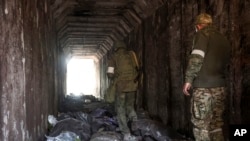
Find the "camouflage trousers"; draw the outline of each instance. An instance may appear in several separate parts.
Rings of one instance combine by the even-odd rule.
[[[135,119],[137,118],[137,114],[136,114],[134,106],[135,104],[135,96],[136,92],[134,91],[132,92],[120,92],[116,93],[115,109],[117,113],[117,118],[120,130],[123,132],[121,133],[127,134],[125,133],[130,133],[130,130],[128,126],[128,121],[131,120]]]
[[[194,88],[193,93],[193,95],[191,101],[191,113],[192,115],[191,120],[194,126],[193,131],[196,141],[224,141],[224,135],[223,137],[222,127],[224,123],[223,120],[222,116],[225,108],[225,102],[226,96],[224,87],[219,87],[215,88]]]

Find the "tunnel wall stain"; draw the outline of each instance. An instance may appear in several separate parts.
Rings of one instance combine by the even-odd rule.
[[[0,14],[0,58],[0,72],[1,76],[0,83],[1,86],[0,91],[1,96],[0,101],[0,141],[26,141],[43,140],[47,127],[47,117],[49,113],[55,113],[57,110],[57,102],[55,77],[57,68],[55,58],[57,57],[55,37],[54,29],[52,27],[51,15],[49,6],[50,2],[49,0],[38,1],[28,0],[19,1],[17,0],[2,0],[0,4],[1,9]]]

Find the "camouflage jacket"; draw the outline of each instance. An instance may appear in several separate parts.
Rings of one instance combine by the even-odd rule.
[[[196,33],[194,37],[192,51],[190,55],[188,65],[185,76],[185,82],[190,82],[193,86],[194,87],[220,87],[225,85],[225,71],[228,64],[230,60],[230,44],[228,40],[212,26],[208,26],[200,30]]]
[[[120,49],[114,53],[109,61],[108,67],[114,67],[114,80],[117,84],[118,88],[123,89],[120,91],[134,91],[136,90],[138,86],[138,82],[135,82],[135,80],[138,74],[136,67],[137,67],[134,59],[131,53],[125,49]]]

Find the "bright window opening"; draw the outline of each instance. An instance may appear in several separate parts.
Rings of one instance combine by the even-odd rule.
[[[96,82],[96,68],[95,64],[94,59],[78,59],[72,58],[69,62],[67,66],[67,94],[70,95],[77,95],[75,96],[84,95],[92,95],[96,96],[97,85]]]

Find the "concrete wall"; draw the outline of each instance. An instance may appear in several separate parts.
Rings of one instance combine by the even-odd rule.
[[[56,76],[58,68],[56,64],[57,60],[57,48],[55,40],[55,33],[52,24],[52,20],[50,8],[50,0],[44,0],[40,1],[36,0],[2,0],[0,3],[0,70],[0,128],[0,141],[29,141],[42,140],[47,128],[47,118],[48,114],[56,113],[57,109],[57,101]]]

